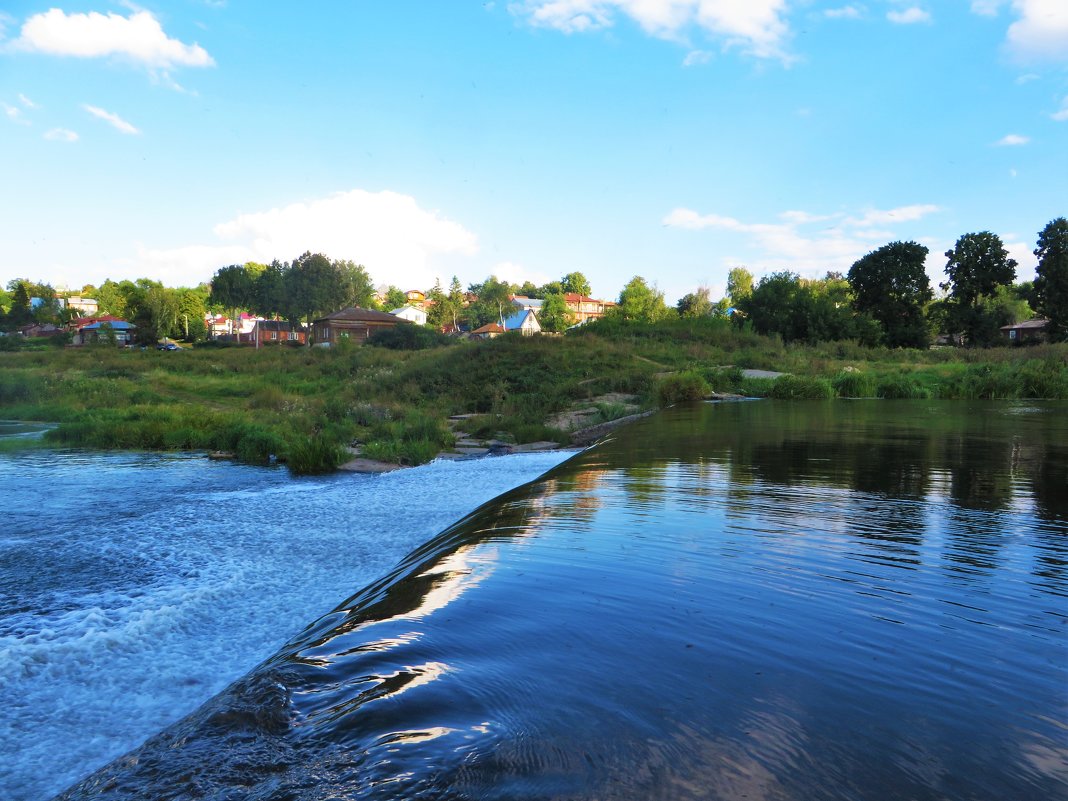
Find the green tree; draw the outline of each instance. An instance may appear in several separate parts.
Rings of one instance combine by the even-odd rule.
[[[384,304],[386,312],[405,306],[407,299],[405,292],[396,287],[391,285],[387,291]]]
[[[736,306],[752,295],[753,289],[753,276],[745,267],[737,267],[731,269],[728,274],[727,285],[727,294],[733,304]]]
[[[1056,341],[1068,339],[1068,220],[1061,216],[1048,223],[1039,234],[1034,254],[1038,259],[1034,287],[1038,309],[1050,322],[1050,335]]]
[[[860,312],[869,314],[882,325],[885,343],[892,347],[927,347],[930,337],[923,309],[934,295],[924,267],[929,248],[914,242],[897,242],[890,243],[864,256],[852,265],[848,274],[848,282],[852,291],[854,308]]]
[[[231,310],[233,316],[237,309],[247,309],[254,305],[255,300],[254,289],[254,280],[251,273],[243,265],[234,264],[219,269],[214,275],[211,281],[210,302]]]
[[[473,329],[489,323],[496,323],[510,316],[513,308],[511,303],[512,287],[508,282],[499,281],[495,276],[491,276],[480,284],[472,284],[469,288],[478,298],[468,309],[469,319]]]
[[[991,334],[992,327],[980,299],[993,297],[998,286],[1009,285],[1015,280],[1017,262],[1010,258],[998,235],[986,231],[961,235],[953,249],[946,251],[947,264],[945,270],[949,280],[942,288],[948,289],[951,305],[950,319],[956,331],[962,331],[969,345],[987,345],[996,343],[997,334]]]
[[[544,331],[557,333],[565,330],[574,324],[574,316],[567,307],[563,293],[551,293],[544,298],[541,309],[538,314],[538,321]]]
[[[665,304],[663,293],[654,287],[650,287],[642,276],[635,276],[624,288],[620,294],[618,304],[615,308],[613,314],[623,319],[644,322],[654,322],[668,316],[668,310]]]
[[[373,304],[375,289],[365,267],[350,260],[334,261],[334,265],[342,285],[344,296],[341,302],[341,306],[354,306],[364,308],[370,308]]]
[[[317,314],[334,312],[342,308],[347,298],[345,288],[338,271],[333,263],[324,255],[306,252],[291,263],[287,276],[287,293],[294,307],[304,319],[306,324],[310,327],[312,320]]]
[[[592,292],[591,286],[588,280],[583,273],[577,271],[566,274],[560,281],[562,293],[575,293],[584,296],[590,296]]]
[[[680,317],[688,318],[705,317],[713,313],[715,307],[710,298],[710,289],[706,287],[699,287],[695,292],[686,294],[677,302],[676,307]]]
[[[20,279],[16,279],[8,283],[8,289],[12,294],[12,302],[6,318],[6,325],[12,330],[28,325],[32,321],[31,298],[28,282]]]
[[[448,297],[445,293],[441,285],[440,279],[436,279],[434,285],[427,295],[427,300],[430,304],[427,310],[427,323],[436,329],[440,329],[451,320]]]

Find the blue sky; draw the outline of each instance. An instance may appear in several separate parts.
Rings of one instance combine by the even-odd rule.
[[[365,264],[375,282],[420,289],[456,274],[465,285],[490,275],[539,283],[579,269],[599,296],[614,297],[634,274],[656,283],[671,302],[702,284],[721,295],[729,268],[746,265],[756,276],[783,269],[814,277],[840,269],[888,241],[913,239],[930,247],[929,273],[943,281],[944,253],[962,233],[991,229],[1020,261],[1020,279],[1033,277],[1035,235],[1051,219],[1068,214],[1068,3],[1064,0],[867,0],[560,0],[278,3],[231,0],[169,0],[140,5],[102,0],[54,5],[14,1],[0,11],[1,281],[22,277],[70,286],[146,276],[173,286],[197,284],[228,263],[292,259],[307,249]]]

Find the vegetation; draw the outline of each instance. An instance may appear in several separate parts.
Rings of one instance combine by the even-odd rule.
[[[357,449],[366,456],[411,464],[425,462],[454,442],[446,418],[459,413],[476,414],[466,425],[468,432],[519,442],[549,439],[567,443],[568,433],[546,426],[552,415],[580,405],[588,407],[610,393],[625,393],[647,408],[708,396],[711,390],[786,399],[838,397],[929,398],[1068,398],[1068,344],[1048,344],[1027,348],[905,350],[845,341],[810,345],[762,335],[722,317],[669,318],[653,323],[616,318],[599,321],[559,337],[504,336],[490,341],[427,345],[414,350],[356,346],[333,349],[281,348],[198,348],[169,353],[100,347],[0,352],[0,417],[54,423],[46,442],[70,447],[225,451],[248,463],[284,462],[296,473],[331,471]],[[793,374],[776,381],[746,378],[743,368],[774,369]],[[605,420],[621,415],[622,405],[608,402],[601,411]]]

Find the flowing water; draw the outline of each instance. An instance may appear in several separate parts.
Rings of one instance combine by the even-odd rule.
[[[682,407],[645,420],[478,510],[410,554],[398,567],[295,635],[276,654],[191,715],[65,793],[63,799],[747,799],[971,799],[1046,801],[1068,797],[1068,409],[1064,403],[834,402],[760,402]],[[360,527],[348,512],[309,519],[308,526]]]
[[[295,479],[286,471],[207,461],[204,457],[35,451],[0,458],[0,699],[0,800],[43,801],[185,715],[272,653],[297,631],[359,587],[389,570],[408,552],[495,495],[533,479],[571,454],[523,455],[456,463],[439,463],[380,476],[345,475]],[[0,424],[0,435],[39,435],[40,428]]]

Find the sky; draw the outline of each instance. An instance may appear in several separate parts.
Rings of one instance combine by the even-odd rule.
[[[457,275],[464,286],[488,276],[540,284],[576,270],[588,276],[595,296],[613,299],[635,274],[658,286],[671,303],[702,285],[721,297],[729,269],[743,265],[758,277],[785,269],[810,278],[848,269],[855,260],[890,241],[911,240],[928,246],[931,281],[944,281],[945,253],[961,234],[989,230],[1003,238],[1024,281],[1034,277],[1036,232],[1068,211],[1068,0],[499,0],[351,0],[308,3],[238,0],[37,3],[6,0],[0,12],[0,283],[21,277],[66,288],[145,276],[172,286],[194,286],[228,263],[288,261],[308,250],[364,264],[375,283],[424,289]]]

